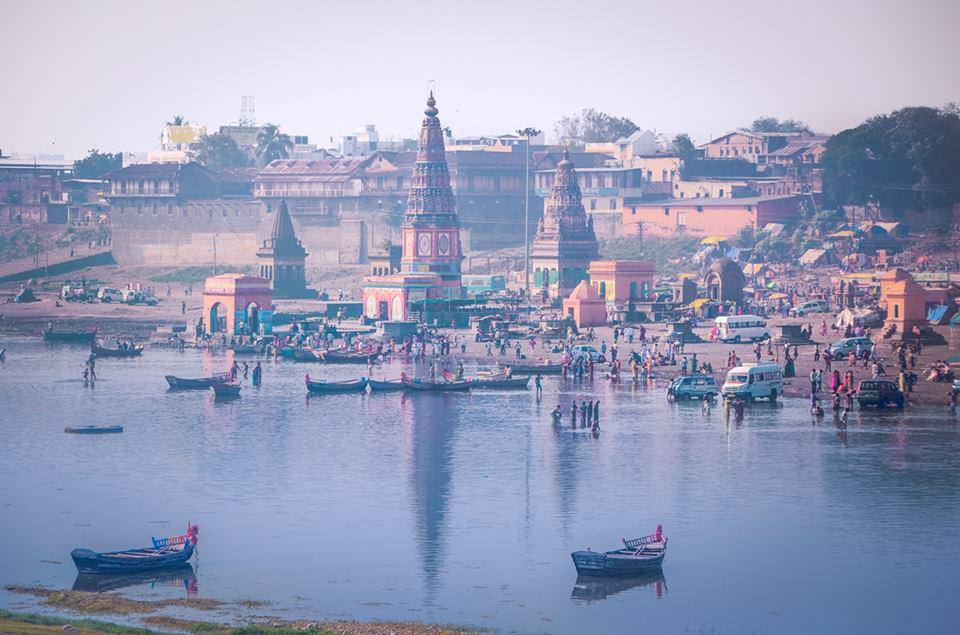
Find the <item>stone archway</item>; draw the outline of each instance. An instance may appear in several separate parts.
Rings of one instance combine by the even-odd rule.
[[[222,302],[216,302],[211,306],[208,317],[209,330],[212,333],[226,332],[227,316],[223,314],[226,307]]]
[[[258,303],[252,300],[244,309],[244,320],[246,329],[252,334],[259,334],[260,330],[260,307]]]

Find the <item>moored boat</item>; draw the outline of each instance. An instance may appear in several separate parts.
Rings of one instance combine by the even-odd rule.
[[[530,379],[529,375],[521,377],[509,377],[489,378],[477,377],[470,380],[473,388],[480,389],[520,389],[527,388]]]
[[[64,429],[65,433],[74,434],[98,434],[123,433],[123,426],[92,426],[67,427]]]
[[[56,331],[51,328],[42,331],[43,339],[47,341],[66,342],[93,342],[97,334],[97,330],[85,331]]]
[[[376,392],[399,391],[404,389],[403,381],[402,379],[390,380],[382,380],[382,381],[370,379],[369,378],[368,383],[372,392]]]
[[[221,397],[235,397],[240,395],[241,385],[235,382],[228,381],[213,384],[212,388],[216,396]]]
[[[369,381],[365,378],[361,378],[357,380],[335,381],[314,380],[306,379],[306,386],[309,392],[317,394],[365,392]]]
[[[228,374],[218,374],[209,377],[197,378],[181,378],[170,375],[164,376],[171,389],[177,390],[192,389],[210,389],[214,384],[226,382],[228,378]]]
[[[416,380],[403,380],[403,386],[407,389],[418,391],[467,391],[472,387],[472,382],[467,380],[457,381],[447,381],[443,380],[433,381],[423,381],[418,379]]]
[[[666,555],[667,539],[662,533],[662,528],[658,525],[656,532],[648,536],[631,540],[624,539],[624,548],[605,552],[596,552],[589,550],[573,552],[571,555],[579,575],[600,576],[618,576],[635,575],[645,572],[659,569]]]
[[[98,357],[135,357],[141,355],[144,350],[144,346],[134,346],[126,349],[120,348],[114,349],[101,347],[93,343],[91,346],[91,351]]]
[[[197,525],[188,525],[187,534],[161,539],[152,538],[152,547],[147,548],[108,552],[97,552],[84,548],[75,549],[70,553],[79,573],[122,573],[181,567],[189,561],[193,554],[197,543],[198,529]]]
[[[535,375],[533,374],[549,375],[560,374],[562,371],[562,363],[556,363],[544,362],[546,363],[528,364],[508,364],[507,366],[513,374],[520,374]]]
[[[318,355],[313,350],[301,348],[293,348],[290,356],[295,362],[317,362],[322,360],[322,354]],[[287,356],[285,352],[283,356]]]

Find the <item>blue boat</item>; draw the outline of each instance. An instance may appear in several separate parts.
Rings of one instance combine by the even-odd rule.
[[[98,553],[86,548],[75,549],[70,553],[79,573],[115,574],[175,568],[181,567],[189,561],[195,550],[197,542],[198,526],[188,524],[187,534],[166,538],[152,538],[152,548],[147,548]]]
[[[579,576],[619,576],[636,575],[647,572],[659,570],[666,555],[667,539],[662,533],[662,528],[658,525],[656,532],[651,535],[631,540],[624,539],[624,548],[605,552],[596,552],[589,550],[575,552],[571,554]]]

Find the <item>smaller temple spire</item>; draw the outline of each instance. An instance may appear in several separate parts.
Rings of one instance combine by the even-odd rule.
[[[285,200],[281,199],[279,209],[271,233],[271,239],[276,243],[289,240],[297,241],[292,223]]]
[[[434,97],[433,91],[431,88],[427,102],[427,107],[424,112],[429,117],[437,117],[439,111],[436,107],[436,101]]]

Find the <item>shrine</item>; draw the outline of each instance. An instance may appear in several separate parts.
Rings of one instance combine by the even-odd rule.
[[[557,163],[555,177],[530,251],[530,267],[533,273],[533,293],[540,293],[544,299],[565,297],[582,281],[587,279],[590,262],[598,259],[598,247],[592,219],[588,219],[582,203],[582,197],[575,169],[565,148],[562,160]]]
[[[566,317],[572,319],[578,328],[594,326],[601,326],[607,324],[607,315],[606,302],[597,292],[588,280],[582,280],[567,299],[563,299],[563,312]]]
[[[272,333],[271,321],[273,311],[271,286],[268,279],[237,273],[228,273],[206,278],[203,294],[203,320],[205,333],[210,334],[222,333],[227,335],[248,334],[262,335]]]
[[[743,301],[743,289],[745,285],[745,277],[739,265],[729,258],[723,257],[713,262],[708,269],[704,279],[708,299],[715,302],[732,302],[739,303]]]
[[[364,317],[373,320],[406,320],[409,302],[432,299],[458,299],[462,296],[461,277],[461,263],[463,259],[456,206],[445,156],[443,134],[434,97],[431,90],[419,138],[416,162],[413,169],[411,189],[408,196],[407,208],[402,228],[402,254],[400,260],[400,271],[389,275],[369,276],[364,279],[363,300]]]
[[[261,262],[259,269],[260,277],[270,280],[274,296],[278,298],[302,298],[316,296],[306,287],[305,272],[305,260],[307,253],[295,234],[292,222],[285,201],[281,201],[270,236],[261,246],[257,252],[257,257]]]
[[[589,279],[601,298],[616,305],[623,305],[633,302],[652,300],[655,269],[653,263],[648,261],[618,260],[595,260],[590,263],[588,271]]]

